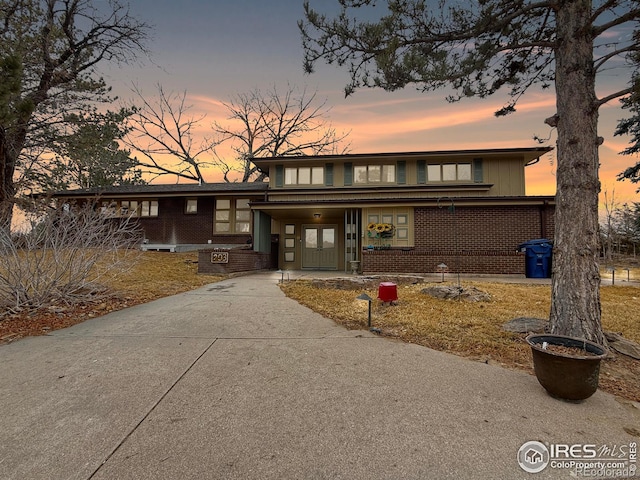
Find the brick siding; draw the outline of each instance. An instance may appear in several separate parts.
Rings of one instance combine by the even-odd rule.
[[[228,250],[229,258],[228,263],[211,263],[211,258],[212,250],[200,250],[198,253],[198,273],[211,274],[226,274],[251,271],[261,270],[273,268],[273,263],[272,254],[257,252],[247,249],[236,249],[234,250]]]
[[[213,234],[214,204],[214,198],[198,198],[197,214],[184,214],[186,197],[177,197],[175,198],[159,198],[159,217],[140,217],[140,223],[144,230],[146,239],[152,244],[207,244],[210,239],[213,244],[242,244],[251,243],[251,236],[247,234]]]
[[[447,265],[449,272],[492,274],[525,274],[525,259],[522,253],[517,252],[517,246],[528,240],[539,238],[553,239],[553,207],[531,206],[501,206],[497,207],[456,207],[453,213],[447,209],[429,208],[415,208],[415,247],[408,249],[399,248],[362,253],[362,271],[366,273],[383,272],[430,273],[439,272],[437,265],[443,263]]]

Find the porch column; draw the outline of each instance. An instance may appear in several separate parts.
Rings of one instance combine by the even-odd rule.
[[[258,252],[267,253],[271,253],[271,217],[262,211],[255,211],[253,217],[254,221],[253,230],[253,250]]]

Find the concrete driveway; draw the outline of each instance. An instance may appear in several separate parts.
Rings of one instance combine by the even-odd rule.
[[[549,397],[533,376],[380,337],[365,331],[349,331],[285,297],[277,286],[280,275],[274,272],[237,277],[193,291],[120,311],[41,337],[28,338],[0,347],[0,478],[7,480],[108,479],[530,479],[573,478],[582,471],[549,465],[539,473],[527,473],[518,463],[518,451],[525,442],[537,441],[553,451],[555,445],[617,446],[629,465],[629,447],[640,439],[627,433],[640,428],[639,406],[600,392],[581,404],[566,403]],[[582,461],[589,450],[576,447],[570,457]],[[612,451],[600,450],[598,457],[614,456]]]

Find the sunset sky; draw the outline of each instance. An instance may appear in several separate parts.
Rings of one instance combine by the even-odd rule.
[[[203,128],[215,120],[225,121],[225,112],[220,103],[240,93],[246,93],[256,88],[268,90],[274,87],[284,91],[288,85],[313,91],[331,107],[329,119],[338,131],[350,131],[351,152],[356,153],[517,147],[535,147],[534,134],[545,138],[551,133],[550,146],[555,144],[555,134],[542,122],[555,113],[553,92],[532,91],[521,100],[515,114],[497,119],[492,113],[504,104],[505,96],[482,100],[470,99],[454,104],[445,102],[446,91],[423,93],[410,87],[398,92],[390,93],[377,89],[358,90],[354,95],[344,99],[344,87],[348,80],[348,70],[318,63],[315,74],[305,75],[302,66],[303,52],[296,22],[303,17],[302,0],[184,0],[180,2],[164,0],[136,0],[131,2],[131,14],[153,26],[155,36],[149,43],[153,61],[141,60],[138,64],[104,71],[107,81],[122,99],[132,98],[131,85],[135,82],[147,97],[155,95],[157,82],[168,92],[187,92],[187,103],[193,106],[192,114],[207,114]],[[637,158],[617,155],[625,147],[628,139],[612,136],[617,122],[624,115],[616,101],[601,109],[599,130],[605,141],[600,150],[602,189],[615,192],[617,202],[640,201],[635,184],[615,181],[616,174],[635,162]],[[555,191],[555,157],[552,152],[535,165],[527,168],[527,195],[553,195]],[[329,11],[338,0],[312,0],[311,5],[323,11]],[[613,72],[600,83],[604,92],[609,83],[619,81],[619,73]],[[208,182],[220,180],[214,170],[207,175]],[[163,182],[175,181],[166,177]]]

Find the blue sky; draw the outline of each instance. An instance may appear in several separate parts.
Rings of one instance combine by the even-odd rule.
[[[331,107],[330,120],[339,131],[350,131],[352,153],[480,148],[535,147],[534,135],[547,136],[550,131],[542,121],[555,113],[553,94],[532,91],[521,100],[517,112],[505,118],[495,118],[493,112],[503,105],[504,96],[484,100],[472,99],[449,105],[444,99],[447,92],[421,93],[410,87],[398,92],[390,93],[375,89],[359,90],[345,100],[343,90],[348,78],[346,69],[318,64],[315,74],[307,75],[302,70],[303,51],[296,22],[303,17],[302,0],[184,0],[180,2],[161,0],[132,0],[131,13],[153,26],[153,39],[149,43],[153,61],[141,60],[138,64],[106,70],[105,78],[122,98],[132,98],[130,87],[134,81],[148,97],[156,94],[155,84],[160,83],[166,91],[187,92],[189,104],[194,105],[194,113],[207,114],[205,125],[217,120],[224,121],[224,112],[219,103],[254,89],[287,88],[287,84],[313,91]],[[601,178],[604,189],[615,190],[616,198],[622,202],[639,200],[633,184],[615,181],[615,175],[636,159],[617,155],[626,145],[626,138],[613,137],[616,121],[624,115],[616,102],[601,109],[600,133],[606,140],[601,149]],[[555,194],[554,156],[550,153],[538,164],[527,169],[527,194]],[[338,0],[312,0],[312,5],[321,11],[330,11]],[[215,173],[211,171],[209,181],[216,181]]]

